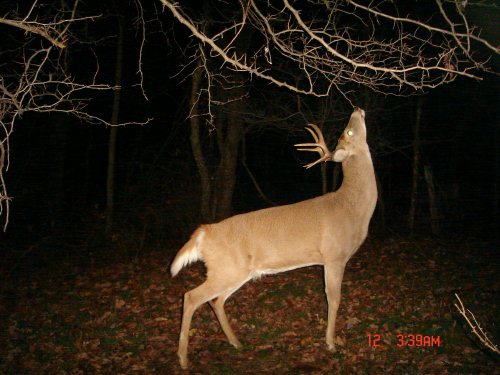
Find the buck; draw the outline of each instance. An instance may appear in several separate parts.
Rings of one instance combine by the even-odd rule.
[[[320,158],[305,167],[309,168],[321,162],[331,161],[342,162],[343,180],[341,187],[335,192],[293,204],[269,208],[234,216],[215,224],[201,225],[192,235],[188,242],[180,249],[171,265],[171,275],[175,277],[182,268],[193,262],[203,260],[207,270],[205,282],[185,294],[178,352],[181,367],[186,369],[188,365],[188,345],[190,325],[194,311],[205,302],[209,302],[230,344],[237,348],[242,347],[230,325],[224,309],[225,300],[248,281],[269,274],[273,274],[313,265],[323,265],[326,295],[328,304],[328,320],[326,334],[326,342],[329,349],[335,351],[334,333],[336,317],[341,295],[341,284],[346,264],[366,238],[370,221],[377,201],[377,190],[373,165],[366,139],[365,112],[359,108],[355,108],[334,152],[329,151],[319,128],[311,123],[307,129],[312,135],[315,142],[294,145],[301,151],[319,152]]]

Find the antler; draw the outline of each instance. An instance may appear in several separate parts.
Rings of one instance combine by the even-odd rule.
[[[310,132],[316,143],[303,143],[293,145],[296,147],[307,147],[305,148],[298,148],[299,151],[317,152],[321,155],[319,159],[311,163],[306,165],[305,168],[308,169],[321,162],[331,160],[332,158],[332,153],[328,149],[325,142],[321,131],[317,125],[313,124],[309,124],[305,129]]]

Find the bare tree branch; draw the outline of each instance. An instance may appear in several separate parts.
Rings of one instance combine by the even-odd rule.
[[[60,48],[66,48],[66,43],[64,39],[60,34],[55,37],[51,35],[54,30],[52,29],[50,25],[32,25],[34,24],[23,21],[12,20],[0,17],[0,23],[19,28],[24,30],[30,33],[34,33],[39,35],[51,42],[53,44]]]
[[[79,0],[75,0],[70,18],[60,16],[53,22],[38,21],[36,16],[32,19],[30,19],[33,14],[36,13],[37,5],[37,1],[34,1],[25,17],[21,18],[9,18],[6,16],[0,18],[0,23],[14,27],[25,31],[28,33],[36,34],[44,38],[57,47],[63,49],[67,47],[67,38],[66,34],[71,24],[77,21],[81,22],[83,21],[94,20],[100,17],[99,15],[87,17],[77,18],[75,16]],[[60,26],[64,26],[62,30]]]
[[[315,95],[314,91],[310,90],[303,90],[266,74],[264,69],[260,69],[248,63],[245,56],[238,57],[237,55],[230,56],[225,50],[216,43],[215,40],[207,36],[196,27],[193,21],[183,14],[179,7],[168,1],[164,0],[160,0],[166,7],[170,9],[176,18],[183,24],[189,28],[193,35],[197,37],[203,44],[207,44],[228,63],[234,67],[237,71],[245,71],[251,74],[270,81],[278,86],[287,88],[293,91],[305,94],[310,94]]]
[[[137,73],[140,77],[139,87],[140,86],[143,97],[148,100],[144,87],[144,74],[142,69],[143,61],[143,52],[146,40],[146,29],[144,15],[144,10],[142,4],[139,0],[135,0],[134,3],[136,7],[138,15],[135,22],[140,29],[141,39],[139,50],[138,63],[138,68]]]
[[[210,50],[210,56],[220,58],[220,63],[238,71],[242,71],[298,93],[319,96],[328,96],[333,88],[348,97],[349,85],[358,84],[386,94],[406,95],[412,92],[433,88],[452,81],[460,76],[481,80],[480,72],[488,71],[487,60],[476,57],[475,49],[482,48],[494,55],[500,53],[499,48],[481,36],[478,29],[470,25],[464,13],[463,6],[458,0],[444,3],[440,0],[435,0],[435,9],[411,9],[411,5],[384,1],[362,4],[356,1],[321,0],[266,2],[255,0],[239,0],[239,8],[224,6],[222,1],[213,3],[221,5],[218,13],[226,16],[226,21],[218,21],[218,28],[208,33],[201,29],[202,20],[197,20],[194,12],[190,16],[188,6],[168,0],[159,0],[178,21],[187,27],[189,31],[199,42]],[[256,34],[244,52],[234,47],[246,32]],[[406,16],[398,15],[404,11]]]

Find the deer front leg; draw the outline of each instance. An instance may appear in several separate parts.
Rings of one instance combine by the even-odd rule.
[[[330,351],[335,352],[335,322],[341,296],[341,284],[345,267],[345,264],[334,263],[325,265],[324,269],[325,285],[325,289],[328,305],[328,319],[326,335],[326,342]]]

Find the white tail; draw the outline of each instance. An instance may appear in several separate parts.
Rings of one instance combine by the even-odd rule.
[[[201,252],[201,243],[203,239],[205,233],[202,225],[192,235],[190,239],[178,252],[174,260],[171,265],[171,272],[172,276],[176,276],[180,270],[191,263],[195,262],[202,259]]]
[[[362,244],[367,235],[369,223],[376,205],[377,195],[376,181],[371,156],[366,141],[365,112],[361,109],[355,108],[334,152],[329,152],[318,126],[312,125],[307,129],[313,136],[315,143],[298,144],[299,150],[319,152],[320,156],[318,160],[306,166],[308,168],[322,161],[342,162],[344,176],[342,186],[335,192],[294,204],[270,208],[234,216],[215,224],[201,226],[178,253],[171,266],[173,277],[185,266],[194,261],[203,260],[207,269],[207,278],[205,282],[185,294],[178,353],[182,368],[188,368],[187,352],[190,326],[193,313],[202,303],[209,302],[212,307],[229,342],[238,349],[241,345],[230,326],[223,307],[226,299],[248,281],[264,274],[272,274],[312,265],[324,265],[325,288],[328,304],[328,318],[326,341],[329,349],[335,351],[334,336],[335,322],[341,294],[341,284],[346,263]]]

